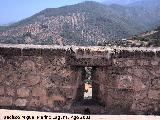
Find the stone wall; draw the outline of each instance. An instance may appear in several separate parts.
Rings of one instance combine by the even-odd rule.
[[[27,48],[22,50],[21,48],[9,48],[1,47],[0,49],[1,53],[0,58],[0,104],[1,108],[25,109],[29,110],[52,111],[61,111],[67,110],[70,105],[75,97],[77,88],[77,81],[76,79],[77,69],[66,65],[66,56],[65,51],[61,50],[56,51],[49,51],[49,49],[44,49],[42,54],[38,49],[32,49]]]
[[[86,108],[91,108],[91,113],[102,114],[160,114],[160,48],[137,48],[95,47],[58,46],[22,45],[0,45],[0,108],[35,110],[43,111],[83,113]],[[83,96],[84,84],[83,82],[85,73],[83,67],[93,67],[92,73],[93,91],[93,99],[97,102],[88,107],[93,101],[88,103],[83,101]],[[79,101],[77,108],[73,106]]]
[[[111,114],[159,114],[160,110],[160,70],[159,63],[160,59],[158,58],[138,58],[140,59],[134,58],[117,58],[112,60],[113,64],[110,66],[103,68],[97,68],[96,71],[97,78],[96,76],[95,80],[99,80],[100,87],[100,91],[104,91],[101,94],[102,101],[105,103],[106,107],[106,111]]]

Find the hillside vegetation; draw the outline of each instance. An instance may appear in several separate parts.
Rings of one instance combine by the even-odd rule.
[[[100,43],[104,43],[108,41],[115,41],[130,37],[137,34],[147,31],[151,30],[159,24],[160,20],[160,7],[160,2],[157,0],[157,4],[148,4],[146,3],[151,0],[145,0],[145,4],[148,6],[139,5],[138,3],[133,3],[133,5],[123,6],[114,4],[110,5],[101,4],[96,2],[85,2],[74,5],[57,8],[48,8],[28,18],[13,24],[7,27],[0,27],[0,43],[6,43],[21,44],[25,43],[30,44],[49,44],[72,45],[96,45]]]
[[[156,30],[148,31],[146,32],[137,36],[134,36],[132,39],[132,41],[134,41],[138,43],[140,43],[141,46],[150,47],[150,46],[155,47],[160,47],[160,26],[155,29]]]

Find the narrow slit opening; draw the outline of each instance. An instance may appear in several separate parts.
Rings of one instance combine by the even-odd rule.
[[[85,67],[85,74],[84,87],[84,99],[92,99],[92,75],[91,77],[92,73],[91,74],[92,71],[92,67]]]

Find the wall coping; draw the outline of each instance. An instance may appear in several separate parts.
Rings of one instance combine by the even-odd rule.
[[[58,55],[56,56],[62,55],[66,55],[67,52],[69,56],[71,54],[79,58],[83,58],[98,57],[107,57],[107,58],[112,56],[113,57],[140,57],[144,56],[147,57],[151,57],[155,56],[160,57],[160,47],[118,47],[114,46],[110,47],[106,46],[68,46],[50,45],[38,45],[20,44],[0,44],[0,55],[22,55],[46,55],[50,54],[51,55]],[[61,55],[56,53],[60,51],[61,51]]]
[[[0,44],[0,48],[13,48],[28,49],[32,48],[37,49],[63,49],[65,50],[73,48],[71,49],[74,50],[81,49],[85,50],[90,49],[88,50],[95,51],[112,51],[116,50],[119,51],[123,50],[134,51],[150,51],[148,52],[152,51],[153,52],[160,51],[160,47],[130,47],[112,46],[111,47],[105,46],[78,46],[70,45],[72,46],[66,45],[67,46],[53,45],[41,45],[25,44]]]

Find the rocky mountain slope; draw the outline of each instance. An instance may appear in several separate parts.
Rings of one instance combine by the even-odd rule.
[[[150,31],[147,31],[139,35],[137,35],[131,38],[133,39],[129,40],[136,44],[139,44],[140,46],[151,47],[151,46],[154,47],[160,47],[160,26],[158,27],[154,30]]]
[[[28,18],[18,22],[6,27],[0,26],[0,43],[8,43],[21,44],[25,43],[30,44],[49,44],[72,45],[96,45],[100,43],[104,43],[108,41],[114,41],[123,39],[141,33],[145,31],[150,30],[157,26],[160,21],[160,6],[152,7],[152,4],[146,6],[133,5],[135,6],[123,6],[114,4],[109,6],[95,2],[85,2],[74,5],[58,8],[48,8]]]
[[[107,5],[116,4],[122,5],[126,5],[134,3],[138,1],[142,1],[140,0],[104,0],[103,3]]]

